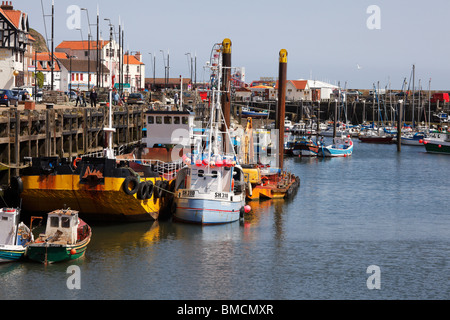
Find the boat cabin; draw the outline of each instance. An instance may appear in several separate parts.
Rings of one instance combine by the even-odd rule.
[[[80,225],[80,222],[77,211],[69,210],[57,210],[48,214],[48,216],[45,234],[40,234],[40,241],[61,244],[76,244],[78,240],[78,229]]]
[[[245,191],[245,179],[243,170],[238,166],[232,164],[218,165],[216,163],[209,166],[204,163],[196,162],[193,166],[183,168],[178,174],[176,182],[176,190],[184,190],[201,194],[207,194],[211,192],[224,193],[232,193],[239,194]],[[187,196],[195,197],[195,193]]]
[[[0,245],[16,245],[16,235],[18,231],[19,217],[19,211],[16,209],[8,208],[4,208],[0,210]]]
[[[171,145],[182,145],[186,147],[190,146],[190,137],[192,137],[194,124],[195,115],[189,112],[175,111],[147,111],[145,114],[145,126],[143,130],[143,136],[142,141],[146,146],[148,148]]]

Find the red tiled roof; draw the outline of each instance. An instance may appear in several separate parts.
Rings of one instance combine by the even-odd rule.
[[[307,87],[308,81],[304,80],[288,80],[287,83],[291,83],[296,89],[301,90],[305,90]],[[278,89],[279,81],[277,81],[276,84],[275,89]]]
[[[88,50],[89,48],[89,42],[87,41],[64,41],[55,48],[57,49],[62,49],[81,50]],[[90,49],[92,50],[96,50],[97,48],[97,41],[90,41]],[[109,44],[109,41],[101,40],[99,42],[99,48],[102,49],[105,45]]]
[[[140,62],[135,56],[131,55],[124,55],[124,64],[127,65],[144,65],[144,63]]]

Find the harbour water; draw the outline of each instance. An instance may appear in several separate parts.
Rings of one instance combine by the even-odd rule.
[[[103,225],[92,224],[93,238],[83,259],[74,263],[44,266],[32,263],[15,263],[0,266],[0,300],[34,299],[85,300],[353,300],[446,300],[450,298],[449,272],[450,238],[450,212],[449,208],[450,180],[450,156],[427,154],[422,147],[402,146],[402,153],[397,153],[395,145],[362,144],[356,141],[353,157],[334,159],[310,159],[290,158],[286,159],[286,169],[301,178],[301,186],[295,198],[289,201],[270,201],[252,204],[253,212],[245,217],[245,221],[222,226],[204,227],[168,222]],[[73,290],[67,289],[68,269],[72,265],[79,266],[82,288]],[[379,289],[368,289],[368,266],[379,266]]]

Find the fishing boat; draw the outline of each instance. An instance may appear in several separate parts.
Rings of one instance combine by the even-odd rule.
[[[422,131],[421,133],[417,132],[413,134],[411,133],[409,133],[402,135],[401,140],[401,144],[404,145],[419,146],[423,146],[423,142],[426,137],[426,136]]]
[[[65,209],[63,210],[58,210],[48,213],[45,233],[39,235],[39,238],[29,244],[26,251],[26,257],[32,261],[49,264],[79,259],[84,256],[92,235],[92,231],[89,225],[79,218],[79,212],[71,209]]]
[[[361,142],[366,143],[386,144],[390,144],[393,143],[394,138],[395,137],[390,135],[383,132],[379,132],[374,130],[366,130],[362,132],[361,132],[358,137]]]
[[[326,146],[322,145],[319,149],[319,156],[326,157],[348,157],[352,155],[353,153],[354,145],[352,140],[350,136],[346,137],[337,138],[333,139],[333,144]]]
[[[0,211],[0,263],[11,262],[21,260],[25,253],[28,243],[34,239],[29,228],[22,222],[20,222],[20,209],[12,208],[2,208]]]
[[[234,152],[230,153],[225,153],[225,144],[232,141],[229,130],[226,126],[221,107],[221,100],[222,60],[223,46],[218,44],[212,51],[216,53],[210,64],[212,73],[210,101],[211,105],[209,123],[205,131],[207,139],[204,143],[200,142],[193,148],[194,152],[183,155],[183,161],[186,166],[177,174],[175,186],[175,194],[173,208],[173,220],[189,223],[205,225],[213,225],[231,223],[242,219],[245,212],[246,202],[246,185],[243,171]],[[224,131],[220,129],[225,127]]]
[[[294,156],[305,157],[314,157],[318,155],[320,147],[320,144],[319,144],[315,141],[309,137],[304,137],[295,143],[293,150],[293,154]]]
[[[439,134],[439,138],[431,138],[425,139],[424,138],[423,143],[426,149],[427,153],[436,154],[445,154],[449,155],[450,153],[450,132],[446,132],[448,133],[443,133]]]
[[[243,107],[242,110],[242,115],[243,117],[260,118],[268,118],[269,114],[269,112],[268,110],[258,111],[253,111],[246,107]]]

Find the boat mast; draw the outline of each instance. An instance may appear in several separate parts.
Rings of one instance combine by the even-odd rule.
[[[106,132],[107,147],[104,151],[104,156],[109,159],[114,159],[115,157],[113,147],[113,134],[116,130],[112,127],[112,86],[113,88],[112,79],[112,59],[110,54],[109,64],[110,74],[110,82],[111,82],[109,90],[109,126],[106,128],[104,128],[105,134]],[[113,29],[113,27],[111,23],[110,24],[110,52],[112,52]]]

